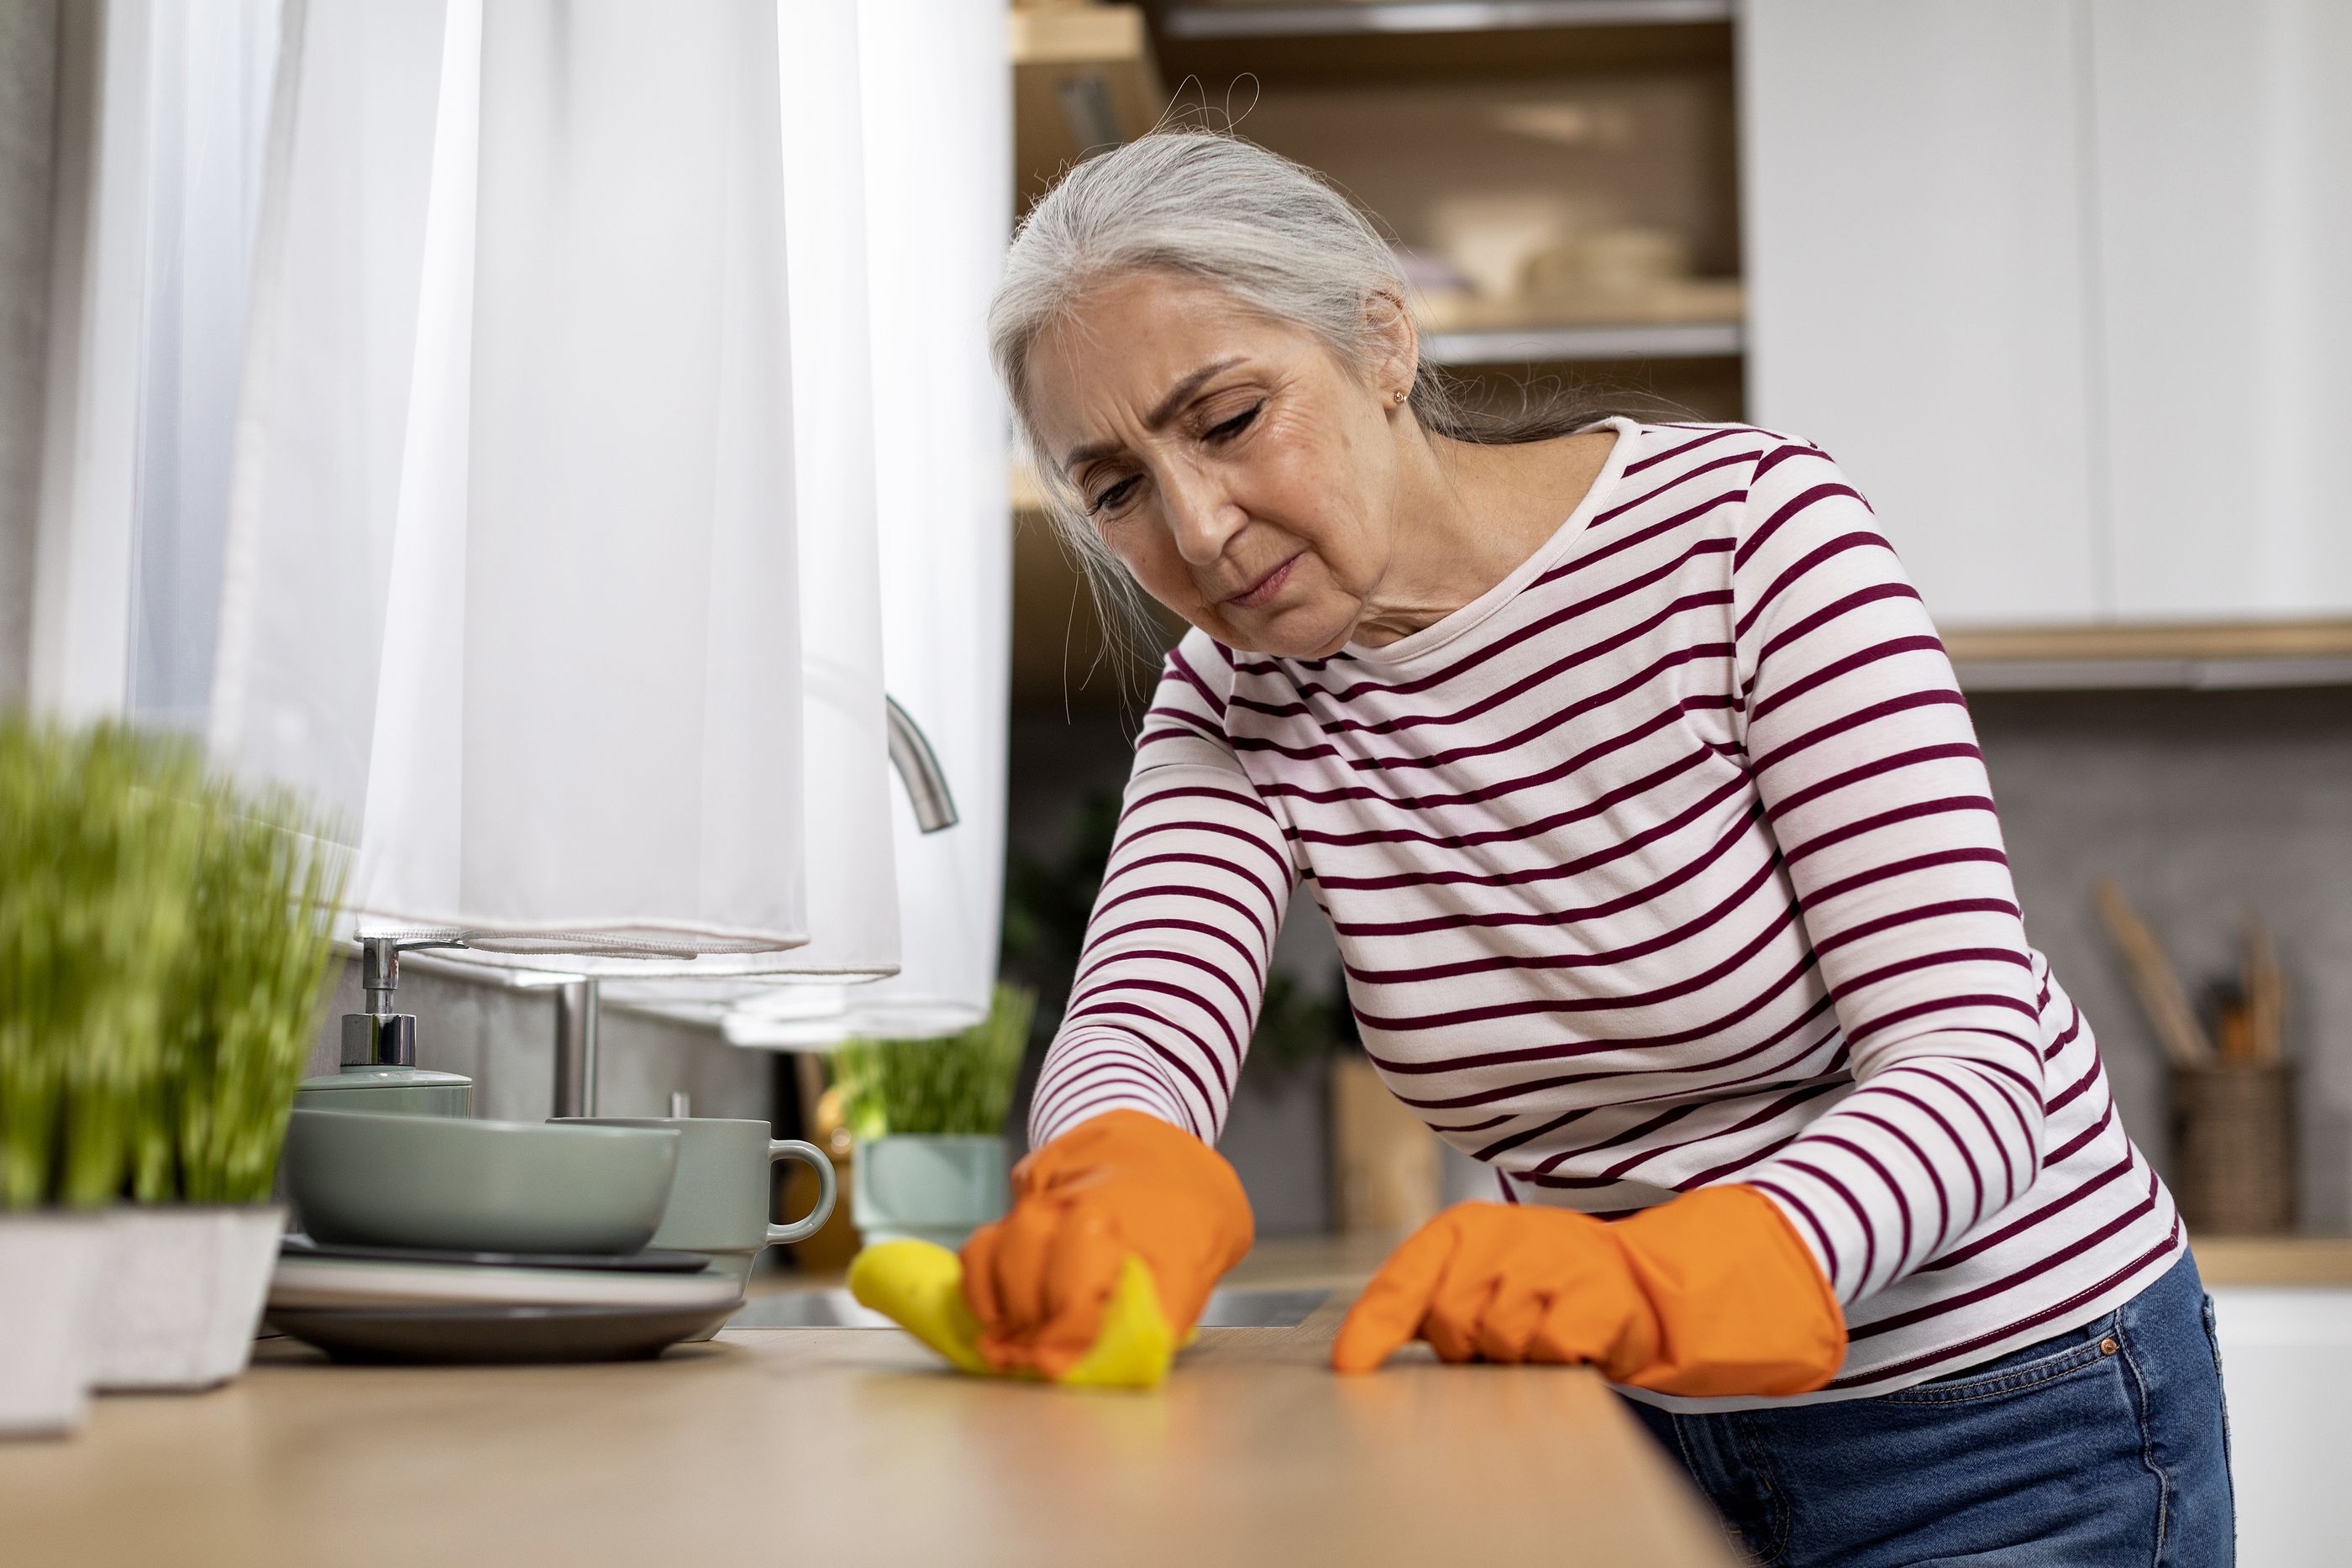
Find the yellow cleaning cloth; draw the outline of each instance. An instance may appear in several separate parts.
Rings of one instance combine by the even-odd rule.
[[[849,1287],[857,1302],[887,1316],[963,1372],[976,1375],[1036,1378],[1034,1372],[995,1369],[980,1354],[981,1327],[962,1295],[962,1261],[955,1252],[925,1241],[901,1240],[877,1244],[861,1250],[848,1271]],[[1177,1347],[1150,1271],[1139,1257],[1129,1255],[1106,1310],[1101,1334],[1088,1354],[1057,1381],[1065,1385],[1137,1388],[1155,1387],[1164,1379]]]

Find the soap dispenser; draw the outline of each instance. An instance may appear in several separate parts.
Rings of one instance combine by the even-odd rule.
[[[463,1075],[415,1067],[416,1017],[393,1011],[398,978],[398,953],[403,946],[449,946],[441,942],[403,943],[388,936],[362,937],[362,979],[368,1011],[342,1015],[340,1071],[304,1079],[294,1101],[296,1108],[470,1117],[472,1080]]]

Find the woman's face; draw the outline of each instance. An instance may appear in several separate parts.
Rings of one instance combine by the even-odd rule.
[[[1229,647],[1282,656],[1321,657],[1346,643],[1392,560],[1394,497],[1400,471],[1396,423],[1411,420],[1394,399],[1412,381],[1411,328],[1399,322],[1400,350],[1367,375],[1349,371],[1309,334],[1258,317],[1213,287],[1164,274],[1136,274],[1105,284],[1034,344],[1029,363],[1035,426],[1050,460],[1062,465],[1099,538],[1152,597]]]

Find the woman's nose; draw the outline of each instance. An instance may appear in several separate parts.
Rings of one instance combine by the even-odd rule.
[[[1229,540],[1246,520],[1246,513],[1216,486],[1197,481],[1181,482],[1162,486],[1166,519],[1180,553],[1187,563],[1199,568],[1213,564],[1222,557]]]

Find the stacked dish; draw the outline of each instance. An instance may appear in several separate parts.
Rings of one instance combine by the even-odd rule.
[[[342,1359],[415,1361],[569,1361],[651,1356],[680,1340],[707,1336],[741,1303],[741,1279],[701,1254],[648,1248],[666,1209],[677,1161],[679,1133],[668,1128],[523,1124],[375,1113],[296,1110],[284,1154],[286,1176],[302,1233],[288,1239],[272,1283],[267,1319],[275,1327]]]

